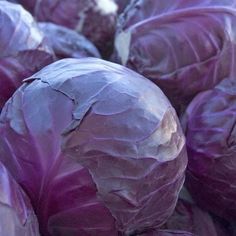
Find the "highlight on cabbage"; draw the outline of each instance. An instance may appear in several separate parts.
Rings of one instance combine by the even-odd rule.
[[[86,36],[89,40],[93,42],[100,51],[103,56],[109,56],[111,49],[113,45],[113,41],[116,25],[116,19],[118,7],[114,0],[88,0],[84,1],[78,0],[42,0],[37,2],[33,13],[38,21],[52,22],[69,28],[81,33]]]
[[[81,235],[116,236],[120,233],[124,235],[138,234],[146,230],[158,227],[164,223],[173,212],[179,192],[182,187],[187,160],[185,146],[185,139],[175,112],[168,100],[159,88],[151,82],[140,75],[122,66],[94,58],[84,58],[80,59],[64,59],[56,62],[46,67],[26,80],[4,107],[0,119],[0,148],[2,152],[0,158],[18,182],[23,186],[30,198],[37,214],[43,235]]]
[[[236,220],[236,167],[236,161],[235,157],[236,151],[235,144],[236,133],[235,122],[236,100],[236,84],[234,79],[227,78],[212,89],[198,94],[190,104],[187,109],[182,121],[186,136],[189,162],[188,167],[186,184],[193,198],[200,206],[217,215],[233,222]]]
[[[0,161],[0,222],[0,234],[3,236],[39,236],[39,232],[37,219],[31,205],[30,201],[19,185],[15,181]]]
[[[44,23],[39,23],[39,28],[41,29],[48,40],[50,45],[52,48],[58,59],[69,58],[94,57],[96,57],[100,58],[100,55],[96,47],[87,39],[82,35],[72,30],[65,27],[61,26],[51,23],[43,22]]]
[[[176,1],[170,0],[163,1],[151,0],[134,0],[125,10],[118,20],[118,27],[115,41],[116,57],[120,58],[121,63],[144,75],[158,85],[168,97],[176,109],[180,113],[196,94],[202,91],[212,88],[224,78],[228,76],[235,76],[236,65],[234,60],[235,56],[236,28],[235,22],[236,18],[235,1],[229,0],[204,0],[200,1],[196,0],[191,1],[181,0]]]
[[[31,15],[19,5],[5,1],[0,1],[0,49],[1,53],[0,60],[0,109],[21,84],[22,80],[31,75],[49,63],[53,62],[53,52],[46,43],[44,37],[37,26]]]

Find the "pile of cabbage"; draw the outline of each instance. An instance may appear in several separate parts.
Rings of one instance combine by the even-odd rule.
[[[164,0],[8,0],[0,0],[0,168],[0,235],[7,236],[180,236],[236,236],[236,64],[236,0]]]

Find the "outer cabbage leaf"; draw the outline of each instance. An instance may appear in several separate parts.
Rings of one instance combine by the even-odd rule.
[[[236,220],[236,174],[235,143],[236,131],[235,126],[236,96],[236,84],[234,80],[224,79],[221,83],[211,90],[201,93],[195,97],[188,107],[185,115],[182,122],[186,132],[189,162],[188,169],[188,177],[186,183],[189,190],[192,196],[199,205],[212,212],[227,219],[232,220]]]
[[[61,26],[52,23],[48,23],[44,22],[46,23],[39,23],[39,26],[47,38],[52,48],[58,59],[69,58],[93,57],[97,57],[100,58],[100,55],[96,47],[87,39],[82,35],[76,32],[65,27]]]
[[[1,53],[0,58],[0,109],[11,95],[12,95],[16,88],[20,86],[23,79],[31,75],[46,65],[53,61],[53,54],[51,50],[45,42],[43,36],[37,27],[31,15],[20,6],[21,5],[11,3],[4,1],[0,1],[0,49]]]
[[[113,40],[115,31],[117,10],[118,8],[114,0],[50,0],[42,0],[38,1],[34,11],[34,14],[38,21],[47,21],[55,23],[75,30],[80,33],[84,35],[95,44],[102,54],[102,55],[107,56],[110,54],[110,49],[113,44]]]
[[[35,215],[29,200],[28,198],[20,187],[15,181],[9,174],[5,167],[0,163],[0,223],[0,236],[39,236],[38,225],[37,219]]]
[[[122,66],[94,58],[85,58],[81,59],[65,59],[49,65],[28,79],[24,85],[18,90],[4,108],[0,120],[0,148],[3,154],[2,160],[17,180],[26,190],[32,201],[45,232],[48,227],[50,233],[54,235],[95,235],[111,236],[117,235],[119,231],[124,234],[136,233],[150,227],[157,227],[165,222],[172,213],[181,187],[183,183],[186,163],[185,139],[174,110],[165,96],[158,87],[145,78]]]
[[[122,64],[127,66],[142,74],[153,81],[161,88],[171,101],[175,108],[180,111],[185,107],[198,92],[212,88],[224,78],[228,76],[236,75],[235,54],[236,30],[236,13],[235,9],[236,1],[232,0],[197,0],[189,1],[183,0],[177,1],[169,0],[165,1],[147,0],[136,0],[131,3],[120,17],[118,27],[115,43],[117,57],[121,59]]]
[[[9,102],[6,108],[2,113],[6,120],[6,122],[1,132],[2,136],[1,149],[7,156],[3,160],[6,165],[17,180],[27,192],[31,200],[39,220],[41,235],[66,235],[70,236],[79,235],[96,235],[101,236],[112,235],[116,235],[114,220],[109,212],[101,202],[96,197],[96,187],[88,171],[78,164],[71,160],[65,159],[60,148],[61,134],[67,125],[71,121],[73,102],[62,94],[51,89],[48,85],[38,81],[32,85],[21,87]]]

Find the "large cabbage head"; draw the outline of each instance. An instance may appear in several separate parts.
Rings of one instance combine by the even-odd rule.
[[[236,1],[228,0],[190,0],[192,1],[180,0],[176,1],[170,0],[161,1],[155,0],[134,0],[120,17],[115,41],[116,53],[116,57],[120,58],[122,64],[127,66],[142,74],[158,85],[168,97],[176,109],[181,112],[184,108],[198,92],[212,88],[225,77],[236,74],[235,56],[236,28]]]
[[[93,57],[97,57],[100,58],[100,55],[96,47],[87,39],[82,35],[72,30],[62,26],[51,23],[44,22],[38,24],[40,28],[46,37],[55,54],[58,59],[69,58]]]
[[[0,236],[39,236],[39,232],[37,219],[33,210],[29,199],[18,184],[17,184],[13,178],[8,172],[0,161]]]
[[[221,83],[211,90],[203,92],[196,96],[187,108],[186,113],[183,119],[183,125],[185,128],[189,161],[186,184],[192,196],[200,206],[220,216],[230,220],[236,220],[236,132],[236,85],[235,80],[225,79]]]
[[[46,67],[25,81],[24,85],[18,89],[3,109],[0,120],[0,148],[3,154],[1,158],[14,176],[27,192],[36,210],[44,235],[79,235],[116,236],[120,233],[127,235],[162,225],[173,212],[178,195],[183,182],[186,163],[185,139],[175,112],[168,100],[159,88],[148,80],[125,67],[95,58],[85,58],[81,59],[65,59],[54,63]]]
[[[115,31],[116,23],[116,19],[118,7],[114,0],[50,0],[39,0],[36,5],[33,13],[38,21],[43,21],[52,22],[72,29],[84,35],[95,44],[102,54],[102,55],[107,56],[110,54],[110,49],[113,44],[113,40]]]
[[[43,36],[32,17],[24,8],[17,4],[6,2],[8,1],[0,1],[0,76],[0,109],[14,92],[21,84],[22,80],[36,72],[43,67],[53,61],[53,53],[46,43]]]

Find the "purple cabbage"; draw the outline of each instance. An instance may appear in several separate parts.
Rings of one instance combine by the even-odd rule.
[[[0,162],[0,223],[0,236],[39,236],[38,223],[30,202],[28,198],[21,188],[10,175],[4,166]]]
[[[0,147],[2,154],[1,160],[5,164],[16,179],[24,188],[30,197],[39,219],[43,235],[79,235],[116,236],[120,233],[127,235],[162,225],[173,212],[179,192],[184,180],[184,174],[187,162],[185,147],[185,139],[182,133],[181,128],[174,110],[165,96],[160,89],[148,80],[125,67],[95,58],[85,58],[81,59],[65,59],[54,63],[46,67],[25,81],[24,85],[20,87],[4,107],[0,119]]]
[[[190,104],[187,109],[182,121],[186,134],[189,161],[186,184],[192,196],[199,205],[217,215],[226,219],[236,221],[236,161],[235,157],[236,153],[236,130],[235,126],[236,98],[236,85],[235,80],[225,79],[213,89],[198,94]]]
[[[84,1],[78,0],[42,0],[38,1],[34,10],[34,15],[38,21],[52,22],[69,28],[75,30],[80,33],[84,35],[97,46],[104,57],[109,56],[111,48],[112,47],[116,24],[117,8],[118,10],[117,4],[112,0],[88,0]]]
[[[23,79],[31,75],[49,63],[53,62],[53,53],[46,43],[42,34],[36,25],[31,15],[18,4],[11,3],[4,1],[0,1],[0,41],[0,49],[1,53],[0,60],[0,109],[14,92],[16,88],[20,86]]]
[[[125,12],[120,16],[118,26],[115,43],[116,51],[116,58],[120,58],[122,64],[127,66],[142,74],[146,77],[150,79],[160,87],[169,98],[176,109],[181,112],[194,96],[199,92],[212,88],[224,78],[236,74],[235,56],[236,28],[236,2],[231,0],[190,0],[192,1],[180,0],[176,1],[170,0],[161,1],[153,0],[134,0],[125,10]]]
[[[61,26],[51,23],[39,23],[39,26],[47,38],[52,48],[58,59],[69,58],[93,57],[97,57],[100,58],[100,55],[96,47],[87,39],[82,35],[72,30],[65,27]]]

